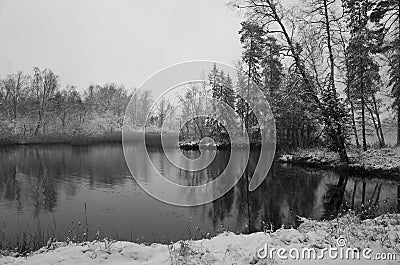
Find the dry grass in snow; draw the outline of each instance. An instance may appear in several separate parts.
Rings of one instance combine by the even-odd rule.
[[[362,221],[351,213],[330,221],[314,221],[302,218],[303,224],[297,229],[280,229],[272,233],[261,232],[248,235],[237,235],[227,232],[221,234],[213,238],[194,241],[181,241],[168,245],[154,244],[149,246],[128,242],[106,240],[89,242],[79,244],[53,243],[26,257],[18,257],[6,256],[0,257],[0,264],[35,264],[39,265],[50,264],[152,264],[158,265],[171,264],[322,264],[397,264],[400,259],[400,215],[385,215],[377,218]],[[306,248],[312,248],[318,251],[325,247],[336,246],[336,239],[340,237],[346,237],[349,247],[355,247],[362,249],[367,247],[373,250],[373,255],[379,252],[397,254],[397,260],[378,261],[372,260],[366,260],[362,257],[358,260],[352,260],[330,259],[327,255],[324,260],[296,260],[292,259],[282,260],[277,257],[261,259],[256,255],[257,250],[266,244],[270,247],[290,249],[295,248],[300,250]]]

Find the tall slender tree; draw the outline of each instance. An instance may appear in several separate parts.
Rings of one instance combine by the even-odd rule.
[[[349,88],[349,94],[359,101],[359,107],[361,111],[362,147],[364,151],[367,150],[367,138],[366,134],[367,128],[367,113],[369,100],[376,102],[375,95],[379,90],[379,86],[381,81],[379,71],[379,66],[374,59],[373,53],[377,51],[381,42],[381,31],[372,31],[368,26],[369,19],[368,14],[372,7],[371,0],[344,0],[345,7],[348,18],[348,23],[351,35],[348,46],[346,51],[347,57]],[[377,135],[381,145],[384,145],[384,139],[377,129]],[[378,114],[377,119],[380,120],[379,113],[370,110],[374,124],[375,119],[374,115]]]
[[[263,58],[261,62],[263,81],[264,93],[272,99],[275,91],[279,89],[283,78],[283,66],[281,60],[281,47],[278,43],[276,38],[272,36],[266,36],[264,43],[264,49]]]
[[[251,96],[251,86],[255,84],[256,85],[261,85],[261,80],[260,67],[263,56],[264,49],[265,45],[264,40],[264,33],[263,27],[252,21],[245,21],[241,23],[242,27],[239,32],[240,36],[240,40],[242,44],[243,49],[242,56],[242,61],[246,64],[247,68],[246,72],[247,78],[246,97],[245,99],[249,104]],[[251,111],[248,104],[246,104],[245,119],[245,127],[248,131],[252,125],[250,123]]]
[[[341,156],[346,161],[347,154],[345,150],[346,140],[346,119],[347,117],[345,107],[337,92],[337,88],[335,56],[334,45],[335,47],[334,36],[334,31],[333,27],[334,23],[337,19],[336,14],[332,11],[333,5],[337,4],[337,1],[319,0],[311,0],[309,4],[313,7],[310,15],[317,18],[317,23],[321,28],[324,46],[326,47],[328,56],[328,62],[329,72],[327,80],[329,80],[326,86],[321,87],[322,102],[324,106],[322,110],[324,119],[326,123],[332,123],[327,129],[327,136],[331,139],[332,145],[339,153],[344,152]]]
[[[397,145],[400,145],[400,1],[396,0],[374,0],[374,6],[370,15],[370,20],[375,23],[378,29],[384,29],[385,37],[384,51],[386,51],[389,61],[390,72],[389,83],[394,101],[393,104],[393,108],[397,113]]]
[[[315,86],[301,56],[298,44],[294,39],[294,33],[296,26],[295,20],[289,21],[291,27],[287,27],[285,20],[286,14],[279,0],[233,0],[233,6],[246,11],[247,15],[252,19],[258,21],[266,27],[269,34],[277,34],[282,37],[285,44],[285,48],[294,61],[294,63],[304,83],[304,89],[301,95],[306,99],[311,99],[313,103],[318,107],[324,123],[326,127],[327,137],[339,155],[342,162],[348,162],[348,158],[346,148],[346,134],[343,126],[344,122],[343,117],[342,105],[334,89],[335,87],[331,84],[329,92],[332,95],[322,95],[320,100],[316,92]]]

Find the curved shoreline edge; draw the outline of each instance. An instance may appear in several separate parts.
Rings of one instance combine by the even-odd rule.
[[[368,151],[364,152],[357,150],[350,150],[349,155],[350,163],[346,164],[347,163],[340,162],[339,158],[336,154],[325,149],[303,149],[281,154],[277,156],[277,161],[280,163],[285,163],[324,169],[329,169],[347,172],[351,175],[359,175],[363,177],[368,177],[387,178],[395,180],[400,180],[400,148],[394,148],[372,149]]]

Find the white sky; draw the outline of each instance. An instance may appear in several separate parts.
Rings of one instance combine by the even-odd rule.
[[[189,60],[213,60],[231,64],[241,57],[241,46],[238,34],[241,18],[226,6],[227,1],[220,0],[61,0],[0,0],[0,76],[19,70],[30,73],[33,66],[51,69],[60,76],[62,85],[76,85],[81,90],[92,84],[104,84],[108,82],[115,82],[123,84],[128,88],[137,87],[148,77],[161,69],[173,64]]]

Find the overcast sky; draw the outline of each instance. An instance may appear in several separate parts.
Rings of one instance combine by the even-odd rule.
[[[241,48],[238,34],[241,18],[226,6],[226,1],[222,0],[104,0],[0,0],[0,76],[19,70],[30,72],[33,66],[51,69],[60,76],[62,85],[71,84],[83,89],[92,84],[104,84],[108,82],[122,83],[128,88],[137,87],[148,77],[161,69],[173,64],[189,60],[213,60],[231,64],[240,58]]]

